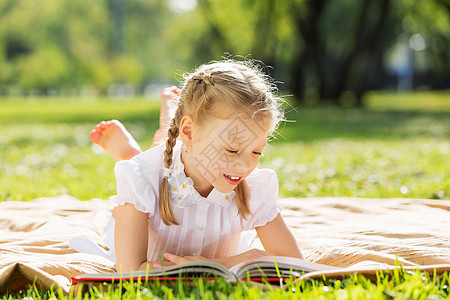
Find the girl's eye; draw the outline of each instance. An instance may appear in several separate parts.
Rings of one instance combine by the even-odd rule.
[[[225,150],[231,154],[239,154],[239,152],[240,151],[236,150],[227,149]],[[260,152],[254,151],[253,154],[260,156],[264,156],[262,152]]]
[[[232,154],[236,154],[239,152],[236,150],[227,149],[227,153],[228,152]]]

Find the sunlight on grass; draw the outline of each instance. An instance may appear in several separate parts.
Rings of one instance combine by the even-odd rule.
[[[330,140],[305,143],[300,142],[281,144],[276,144],[273,148],[266,151],[267,155],[263,159],[261,165],[276,170],[279,178],[281,195],[291,197],[342,196],[387,198],[392,197],[433,198],[448,198],[450,191],[450,174],[449,170],[444,162],[448,160],[450,154],[449,143],[443,140],[425,139],[414,139],[409,141],[399,140],[378,140],[354,141],[343,139]]]
[[[333,107],[303,107],[287,113],[287,121],[280,127],[277,141],[271,143],[261,161],[261,167],[269,167],[277,171],[280,183],[280,196],[287,197],[339,196],[387,197],[448,198],[450,193],[449,171],[444,162],[449,161],[450,113],[420,111],[385,111],[365,109],[344,109]],[[41,101],[26,99],[9,99],[0,101],[0,166],[2,173],[0,180],[0,200],[30,200],[37,197],[67,193],[84,200],[96,197],[107,199],[115,193],[114,161],[98,147],[94,147],[88,137],[89,131],[101,120],[116,118],[122,121],[145,149],[151,145],[152,135],[158,124],[158,103],[141,98],[128,101],[109,101],[105,99],[45,99]],[[379,94],[375,98],[379,101],[397,95]],[[448,99],[439,95],[441,106],[445,108]]]
[[[421,111],[450,112],[450,91],[440,91],[428,92],[428,91],[409,93],[397,93],[388,91],[384,92],[377,91],[368,93],[367,98],[367,106],[372,109],[383,110],[414,111]]]

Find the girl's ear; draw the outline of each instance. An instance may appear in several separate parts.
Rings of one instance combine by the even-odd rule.
[[[193,130],[194,124],[192,119],[189,115],[185,115],[180,122],[179,135],[183,143],[184,144],[188,146],[192,145],[193,134]]]

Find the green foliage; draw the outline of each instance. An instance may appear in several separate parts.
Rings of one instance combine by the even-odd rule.
[[[140,86],[143,82],[143,76],[144,72],[143,68],[137,60],[132,57],[120,56],[108,62],[106,61],[100,61],[93,64],[93,79],[96,84],[94,85],[101,91],[105,91],[108,87],[110,85],[114,83],[126,83],[131,84],[135,86]]]
[[[0,94],[52,93],[70,90],[74,94],[87,86],[102,94],[114,83],[127,83],[139,88],[149,81],[173,81],[179,78],[178,74],[187,71],[205,62],[219,59],[227,53],[258,59],[275,68],[267,71],[286,84],[282,88],[308,100],[317,97],[325,87],[329,96],[338,99],[341,92],[352,90],[359,96],[356,86],[366,89],[361,82],[367,72],[366,65],[381,66],[396,43],[407,40],[415,34],[420,34],[428,46],[417,55],[415,65],[423,70],[433,69],[433,82],[443,84],[448,74],[450,59],[448,54],[450,25],[447,9],[443,1],[412,0],[390,1],[389,12],[385,27],[388,34],[380,45],[381,56],[372,53],[360,54],[364,49],[373,50],[368,41],[375,36],[373,28],[381,1],[368,0],[360,2],[353,0],[325,1],[321,9],[311,0],[286,1],[200,0],[193,10],[179,12],[170,7],[170,1],[122,0],[124,12],[123,27],[114,23],[115,14],[110,1],[5,0],[0,2]],[[357,47],[359,29],[362,29],[362,45]],[[368,19],[367,26],[359,26],[360,22]],[[369,10],[363,10],[365,3],[369,3]],[[304,33],[313,27],[312,35]],[[366,18],[360,16],[364,11],[368,13]],[[315,7],[321,11],[314,16]]]
[[[129,83],[139,87],[144,81],[144,69],[140,61],[132,54],[112,55],[109,40],[110,23],[107,8],[102,2],[95,2],[76,1],[64,2],[48,0],[39,2],[19,1],[5,5],[9,11],[0,20],[0,63],[4,63],[6,68],[0,71],[0,80],[12,87],[18,87],[25,90],[36,90],[40,92],[46,92],[50,89],[59,89],[63,87],[75,87],[80,88],[86,85],[92,85],[102,92],[112,83]]]
[[[43,90],[54,87],[58,87],[64,84],[67,79],[63,77],[68,76],[68,65],[67,58],[58,49],[52,48],[46,48],[44,49],[40,49],[33,53],[19,60],[18,65],[18,75],[20,79],[19,84],[25,89],[36,89]]]
[[[444,81],[450,67],[450,57],[447,50],[450,45],[450,41],[449,37],[450,31],[450,20],[449,16],[448,1],[445,7],[445,0],[441,1],[420,1],[404,0],[399,3],[394,2],[396,10],[403,20],[402,24],[405,31],[400,37],[405,36],[410,36],[417,33],[424,37],[427,47],[421,54],[423,57],[422,62],[415,59],[415,64],[419,66],[424,63],[430,65],[436,72],[436,76],[439,81]]]

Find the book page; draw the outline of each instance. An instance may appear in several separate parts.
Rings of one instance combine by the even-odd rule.
[[[160,269],[154,269],[146,271],[140,271],[125,273],[108,273],[86,274],[76,276],[72,278],[72,282],[95,281],[119,281],[120,279],[125,280],[142,278],[145,278],[147,274],[149,279],[150,278],[178,277],[180,275],[189,277],[207,275],[221,277],[231,280],[235,280],[234,274],[229,271],[226,267],[218,263],[210,261],[193,261]]]
[[[293,276],[298,277],[305,273],[314,271],[337,270],[338,268],[326,265],[311,262],[301,259],[282,256],[264,256],[241,263],[230,268],[230,271],[235,274],[238,279],[247,276],[247,270],[250,277],[264,277],[261,271],[263,271],[265,276],[278,277],[278,273],[279,272],[282,277],[286,277]],[[277,273],[277,266],[279,268]]]

